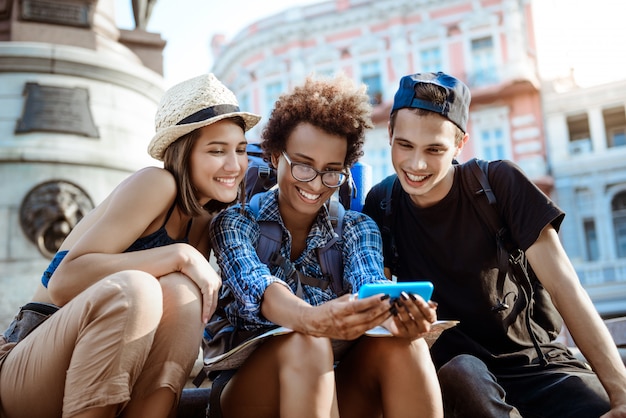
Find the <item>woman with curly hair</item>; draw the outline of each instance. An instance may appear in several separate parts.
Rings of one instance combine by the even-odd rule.
[[[236,370],[223,371],[213,384],[210,416],[237,417],[428,417],[443,416],[439,387],[426,342],[421,338],[436,318],[435,306],[418,297],[406,297],[396,302],[380,295],[359,299],[354,295],[364,283],[385,282],[380,233],[370,217],[348,209],[343,216],[343,236],[335,236],[326,202],[348,178],[349,168],[362,154],[365,130],[372,127],[371,108],[364,86],[358,86],[344,75],[331,79],[307,79],[304,84],[279,98],[262,135],[264,156],[277,170],[278,188],[261,194],[257,211],[247,207],[233,206],[217,216],[211,226],[211,238],[222,273],[223,291],[230,296],[224,311],[232,331],[223,350],[229,350],[249,338],[280,326],[284,331],[259,344]],[[300,277],[324,279],[316,250],[335,238],[343,256],[343,287],[349,291],[342,295],[331,286],[308,284]],[[275,222],[280,224],[282,235],[280,254],[296,270],[294,275],[282,265],[262,264],[255,249],[260,233],[259,222]],[[366,331],[382,324],[394,337],[385,338],[365,336]],[[221,371],[219,361],[211,367]]]

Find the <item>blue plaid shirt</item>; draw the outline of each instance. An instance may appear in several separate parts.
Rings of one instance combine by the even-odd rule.
[[[295,295],[297,284],[295,280],[287,279],[282,268],[278,266],[267,266],[260,261],[255,250],[255,245],[259,238],[260,229],[253,213],[248,207],[241,213],[240,205],[235,205],[219,213],[212,223],[210,236],[222,277],[224,288],[230,290],[235,300],[228,304],[225,309],[229,322],[240,329],[252,329],[275,325],[262,316],[260,306],[264,292],[270,284],[277,282],[287,286]],[[382,243],[380,233],[376,224],[368,216],[358,212],[347,210],[345,214],[343,224],[343,233],[337,244],[342,248],[344,267],[344,288],[351,288],[354,293],[365,283],[386,281],[383,270]],[[322,247],[335,236],[327,209],[323,206],[312,226],[306,241],[306,248],[293,263],[297,270],[310,277],[322,278],[323,274],[317,258],[316,249]],[[261,200],[258,215],[258,221],[272,221],[280,223],[283,234],[283,240],[280,250],[281,255],[288,259],[290,254],[292,241],[289,231],[285,228],[278,209],[278,190],[273,190],[265,193]],[[314,307],[337,297],[330,287],[324,290],[314,286],[303,285],[303,299]]]

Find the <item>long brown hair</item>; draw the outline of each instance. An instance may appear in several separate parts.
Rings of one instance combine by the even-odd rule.
[[[197,216],[206,211],[210,213],[217,212],[229,206],[238,201],[242,202],[245,198],[245,186],[243,180],[239,186],[238,198],[231,202],[222,202],[212,199],[203,206],[201,205],[196,197],[194,186],[191,180],[191,170],[189,162],[190,157],[193,146],[200,133],[201,127],[175,140],[164,152],[164,169],[168,170],[174,176],[177,186],[177,193],[175,201],[184,214],[190,216]],[[245,133],[245,123],[243,119],[237,116],[229,119],[238,125]]]

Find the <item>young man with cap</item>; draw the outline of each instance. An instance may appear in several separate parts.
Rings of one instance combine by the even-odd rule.
[[[508,161],[488,162],[488,181],[495,197],[497,216],[536,274],[526,283],[516,282],[509,268],[499,263],[496,235],[486,223],[489,213],[480,211],[474,199],[485,198],[468,192],[469,163],[454,164],[469,136],[467,132],[470,92],[466,85],[452,76],[440,72],[408,75],[402,78],[393,103],[389,125],[391,153],[396,178],[386,179],[369,191],[363,211],[377,222],[383,235],[386,273],[395,275],[398,281],[428,280],[434,283],[433,299],[438,303],[438,318],[460,320],[459,325],[443,332],[431,349],[442,388],[445,416],[490,417],[540,416],[545,417],[597,417],[610,411],[612,417],[626,416],[626,371],[611,337],[578,279],[556,233],[565,214],[528,179],[516,165]],[[578,346],[595,371],[573,357],[566,347],[553,341],[560,328],[561,316]],[[532,300],[532,311],[527,308],[527,299]]]

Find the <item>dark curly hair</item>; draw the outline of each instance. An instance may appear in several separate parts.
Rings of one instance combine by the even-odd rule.
[[[370,104],[365,85],[358,85],[345,75],[339,75],[333,78],[319,78],[307,77],[303,85],[295,87],[292,92],[283,94],[278,99],[266,125],[262,133],[262,147],[265,161],[270,161],[270,155],[285,151],[287,138],[300,123],[306,122],[330,134],[347,137],[348,146],[344,166],[349,168],[363,155],[362,151],[366,129],[373,128],[371,117],[372,108]]]

